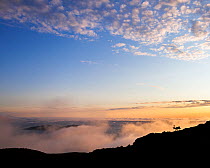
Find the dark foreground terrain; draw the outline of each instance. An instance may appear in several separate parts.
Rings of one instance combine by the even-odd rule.
[[[167,162],[169,168],[175,165],[184,165],[192,166],[195,164],[208,164],[210,161],[210,120],[204,124],[199,125],[194,127],[184,129],[179,131],[158,133],[152,133],[140,138],[136,139],[134,143],[126,147],[109,148],[103,149],[98,149],[92,152],[88,153],[75,153],[53,154],[47,154],[42,152],[29,149],[16,148],[6,149],[0,149],[0,161],[4,161],[8,160],[12,162],[13,161],[47,161],[48,163],[52,163],[56,161],[63,161],[60,163],[66,162],[77,165],[84,164],[86,165],[99,163],[100,165],[109,164],[122,164],[135,163],[141,165],[162,165]]]

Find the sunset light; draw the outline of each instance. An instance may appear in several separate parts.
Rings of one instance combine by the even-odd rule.
[[[0,131],[8,130],[4,138],[0,136],[0,148],[7,148],[24,147],[51,153],[68,152],[89,152],[99,148],[125,146],[132,143],[137,138],[152,132],[173,131],[173,125],[184,128],[206,122],[210,117],[210,0],[0,0],[0,7]]]

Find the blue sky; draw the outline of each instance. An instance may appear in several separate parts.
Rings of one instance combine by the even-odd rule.
[[[0,4],[0,74],[1,81],[0,88],[0,106],[4,110],[10,107],[40,107],[54,103],[59,106],[78,107],[126,107],[141,102],[152,102],[182,100],[208,100],[210,91],[209,87],[210,81],[209,76],[210,64],[209,11],[210,5],[207,0],[198,1],[194,0],[161,0],[157,1],[147,0],[125,0],[121,1],[103,0],[75,0],[71,1],[53,0],[33,0],[29,1],[23,0],[16,1],[10,0],[2,0]]]

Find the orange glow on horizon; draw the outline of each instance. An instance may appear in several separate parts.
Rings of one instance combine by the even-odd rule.
[[[116,110],[114,113],[113,111],[108,113],[107,116],[111,118],[210,118],[210,107],[191,107],[187,108],[151,108],[141,109],[123,110]]]
[[[133,109],[121,110],[123,109],[115,110],[106,110],[109,108],[89,107],[84,107],[64,108],[52,109],[37,107],[1,107],[0,110],[9,113],[11,113],[11,115],[23,117],[67,117],[88,118],[210,118],[210,106],[206,106],[202,107],[198,107],[178,108],[167,108],[153,107],[149,107],[141,109]]]

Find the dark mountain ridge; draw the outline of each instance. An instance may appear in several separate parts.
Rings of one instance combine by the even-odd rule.
[[[203,163],[208,160],[209,153],[210,149],[210,121],[208,121],[204,124],[200,124],[194,127],[184,129],[179,131],[169,132],[155,133],[151,133],[143,137],[136,139],[134,143],[126,147],[108,148],[94,150],[93,152],[87,153],[75,153],[52,154],[48,154],[41,152],[29,149],[19,149],[15,148],[9,149],[0,149],[0,158],[3,160],[32,160],[55,161],[71,161],[71,163],[87,163],[85,164],[98,162],[103,163],[129,163],[142,162],[147,163],[147,165],[157,164],[161,161],[173,162],[173,164],[184,163],[191,164],[196,162]]]

